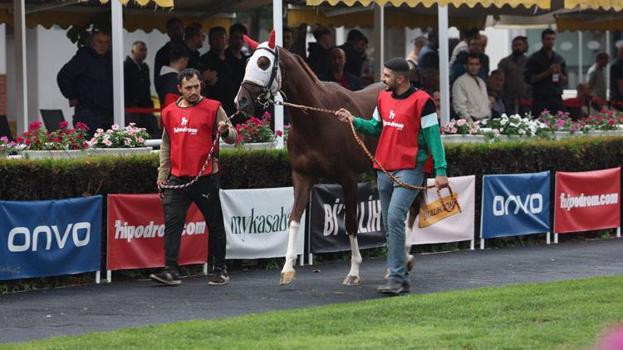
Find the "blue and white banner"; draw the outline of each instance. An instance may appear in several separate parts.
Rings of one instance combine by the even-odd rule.
[[[482,202],[481,238],[503,237],[550,232],[550,171],[538,173],[493,175],[485,175],[483,179]]]
[[[0,280],[4,280],[51,276],[97,271],[100,269],[101,259],[102,195],[92,197],[57,200],[33,201],[0,201]]]

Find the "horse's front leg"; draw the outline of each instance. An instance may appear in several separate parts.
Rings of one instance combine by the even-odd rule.
[[[312,177],[303,175],[297,172],[293,171],[294,201],[289,223],[288,232],[288,243],[284,266],[283,267],[281,273],[280,284],[282,285],[291,283],[294,279],[296,274],[294,267],[297,258],[296,245],[298,231],[302,215],[309,201],[310,192],[313,181]]]
[[[357,286],[361,284],[360,267],[362,260],[358,243],[357,236],[357,184],[355,178],[350,178],[343,181],[342,182],[345,204],[345,225],[349,238],[351,249],[351,266],[348,274],[343,281],[343,285],[355,285]]]

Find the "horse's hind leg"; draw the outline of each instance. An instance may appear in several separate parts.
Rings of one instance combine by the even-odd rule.
[[[361,285],[360,271],[360,267],[362,260],[358,244],[357,235],[357,184],[355,178],[351,178],[343,181],[342,185],[345,203],[345,226],[349,237],[351,249],[351,266],[348,274],[343,281],[344,285]]]
[[[285,263],[281,272],[280,284],[289,284],[294,280],[296,272],[295,273],[294,266],[297,258],[296,247],[297,236],[301,218],[309,200],[311,186],[313,182],[312,178],[294,171],[293,170],[294,201],[289,223],[288,234],[288,243]]]

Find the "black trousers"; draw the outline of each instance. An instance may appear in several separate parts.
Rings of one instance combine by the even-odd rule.
[[[202,213],[206,221],[209,232],[209,251],[208,255],[211,261],[211,265],[218,269],[226,267],[225,259],[226,249],[226,238],[219,195],[220,181],[219,174],[203,176],[195,183],[189,187],[181,190],[173,189],[166,189],[163,195],[163,203],[165,219],[165,263],[167,267],[178,268],[178,260],[181,238],[187,212],[193,201]],[[191,178],[178,178],[170,176],[167,184],[177,185],[189,182]]]
[[[566,112],[561,96],[557,95],[551,96],[545,96],[533,95],[532,110],[532,115],[534,118],[538,118],[542,111],[546,109],[552,114],[556,115],[558,111]]]

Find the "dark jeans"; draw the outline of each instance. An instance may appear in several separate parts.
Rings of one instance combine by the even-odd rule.
[[[538,118],[542,111],[546,109],[553,115],[556,115],[558,111],[566,112],[561,96],[541,96],[534,94],[532,101],[532,115],[534,118]]]
[[[219,195],[219,174],[208,176],[203,176],[194,184],[187,188],[179,190],[173,189],[168,189],[164,191],[163,202],[165,221],[165,259],[167,267],[177,268],[181,237],[187,213],[192,201],[196,204],[206,220],[209,232],[209,258],[215,268],[225,268],[226,238]],[[170,176],[167,182],[172,185],[177,185],[189,182],[191,178],[178,178]]]
[[[109,129],[114,122],[113,115],[113,111],[108,111],[100,110],[85,106],[79,105],[75,107],[75,113],[73,117],[74,128],[77,122],[81,122],[87,125],[89,129],[88,135],[92,136],[98,128],[105,130]]]

